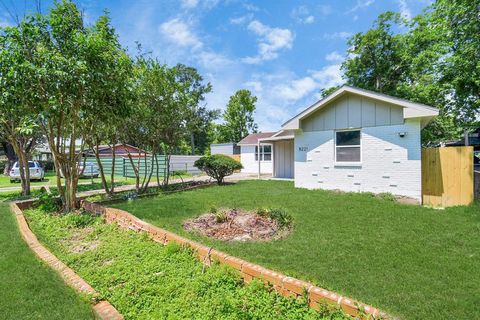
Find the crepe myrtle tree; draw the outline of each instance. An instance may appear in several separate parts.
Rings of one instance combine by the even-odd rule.
[[[219,154],[214,155],[205,156],[195,161],[194,165],[198,168],[203,171],[209,176],[215,179],[218,185],[222,185],[226,176],[233,175],[234,171],[239,170],[243,168],[242,164],[231,157]]]
[[[31,85],[35,82],[37,71],[34,63],[37,52],[37,44],[42,35],[33,18],[29,17],[15,26],[0,29],[0,139],[13,149],[14,153],[18,159],[22,190],[22,195],[30,195],[30,180],[28,162],[32,151],[39,140],[37,100],[36,89]]]
[[[104,103],[116,95],[111,93],[117,89],[117,77],[112,76],[111,59],[117,56],[118,46],[108,26],[108,19],[102,16],[92,27],[85,27],[81,12],[72,1],[63,0],[56,3],[47,15],[36,15],[37,24],[43,31],[43,37],[37,46],[38,50],[37,64],[40,76],[37,86],[42,132],[47,138],[48,144],[52,152],[56,171],[64,175],[64,185],[57,174],[57,186],[65,212],[75,209],[77,205],[76,197],[79,175],[79,165],[87,146],[87,141],[92,133],[92,121],[106,115],[109,109],[119,107],[114,103]],[[104,93],[108,97],[101,97]]]

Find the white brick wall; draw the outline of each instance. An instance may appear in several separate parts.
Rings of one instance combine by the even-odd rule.
[[[361,145],[362,161],[361,166],[336,166],[334,162],[334,130],[297,133],[295,135],[295,186],[313,189],[317,188],[326,189],[336,189],[346,191],[372,192],[376,193],[385,192],[412,197],[421,201],[421,159],[420,122],[416,120],[406,120],[405,124],[362,128],[362,138]],[[404,138],[399,137],[398,132],[408,132]],[[307,147],[307,151],[300,151],[300,147]]]
[[[255,161],[255,146],[241,146],[241,161],[243,168],[240,172],[247,173],[258,173],[258,161]],[[273,171],[272,161],[261,161],[261,173],[272,173]],[[272,156],[273,158],[273,153]]]

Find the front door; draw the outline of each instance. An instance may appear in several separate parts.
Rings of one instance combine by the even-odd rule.
[[[274,147],[274,176],[277,178],[281,178],[294,179],[294,144],[293,140],[284,140],[275,142]]]

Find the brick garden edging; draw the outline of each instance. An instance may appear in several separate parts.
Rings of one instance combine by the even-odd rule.
[[[321,288],[317,287],[310,283],[290,277],[263,267],[226,254],[211,247],[204,246],[198,243],[148,223],[123,210],[106,207],[100,204],[89,202],[83,199],[80,206],[86,210],[103,216],[106,222],[110,224],[115,223],[121,227],[139,232],[145,232],[149,234],[153,240],[164,245],[171,241],[190,247],[195,251],[198,258],[204,264],[209,265],[214,261],[231,266],[239,272],[244,281],[248,283],[253,279],[257,279],[272,286],[276,291],[285,296],[290,296],[297,297],[307,293],[310,307],[314,308],[318,308],[320,303],[326,303],[340,306],[343,311],[352,316],[358,316],[360,311],[369,316],[375,318],[388,318],[387,314],[373,307],[342,296],[334,292]]]
[[[60,275],[63,280],[71,287],[80,293],[86,293],[95,296],[97,293],[90,285],[70,268],[61,261],[40,243],[35,235],[30,229],[22,211],[33,204],[33,200],[28,200],[17,203],[13,202],[10,205],[11,212],[15,215],[20,232],[24,240],[35,254],[39,258]],[[104,300],[97,303],[96,301],[92,308],[96,317],[96,318],[104,320],[123,320],[124,318],[108,301]]]

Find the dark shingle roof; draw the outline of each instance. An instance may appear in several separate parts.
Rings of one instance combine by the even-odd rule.
[[[238,144],[239,145],[249,145],[256,144],[258,143],[258,139],[267,138],[268,138],[274,135],[277,132],[261,132],[259,133],[253,133],[242,139]]]

